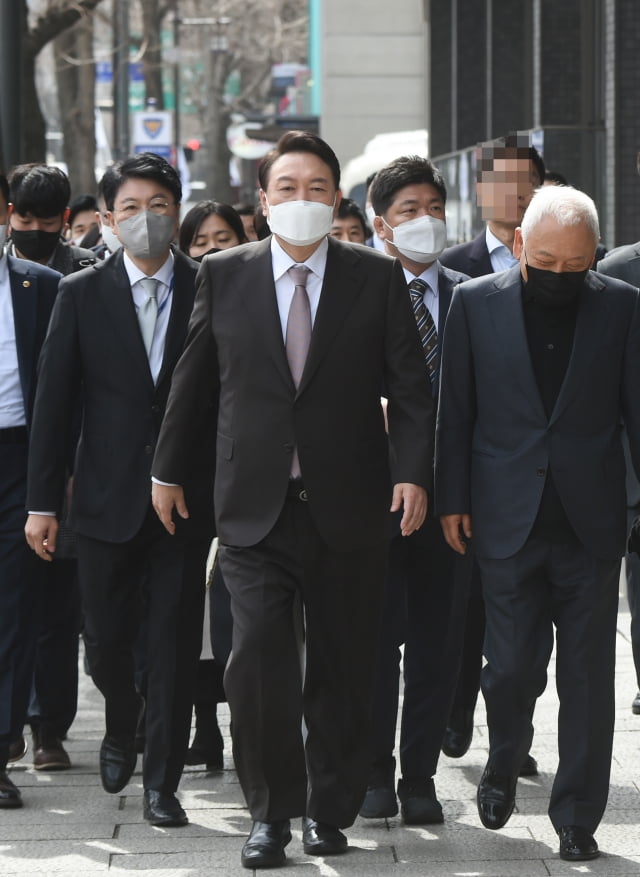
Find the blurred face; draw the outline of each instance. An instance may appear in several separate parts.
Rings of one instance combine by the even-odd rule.
[[[521,272],[524,278],[528,279],[527,264],[539,269],[555,272],[579,272],[590,268],[594,258],[597,243],[590,228],[584,224],[563,226],[551,217],[546,217],[529,231],[525,247],[520,228],[516,228],[513,253],[520,260]]]
[[[350,216],[342,219],[338,218],[334,218],[331,230],[331,236],[335,237],[341,241],[364,244],[366,240],[365,230],[357,217]]]
[[[239,245],[240,241],[236,234],[222,217],[215,214],[210,214],[204,219],[196,233],[189,248],[189,255],[193,258],[203,255],[214,248],[221,250]]]
[[[304,200],[323,203],[329,205],[339,205],[341,195],[335,186],[330,168],[316,154],[304,152],[291,152],[280,156],[271,167],[266,191],[259,191],[264,214],[268,218],[267,200],[271,206],[288,201]]]
[[[498,158],[494,159],[492,170],[483,171],[481,181],[477,183],[477,199],[484,220],[517,226],[521,221],[525,211],[533,195],[534,189],[540,182],[532,162],[527,158]]]
[[[255,228],[255,224],[253,215],[241,215],[241,218],[245,233],[248,241],[257,241],[258,237]]]
[[[77,213],[72,224],[69,229],[69,237],[72,242],[78,245],[90,229],[98,224],[96,212],[92,210],[88,210]]]

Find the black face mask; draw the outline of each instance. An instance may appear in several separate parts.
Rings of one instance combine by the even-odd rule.
[[[220,248],[213,247],[204,253],[200,255],[195,257],[191,257],[195,262],[201,263],[204,257],[221,251]]]
[[[577,300],[581,293],[588,270],[568,272],[556,272],[536,268],[526,263],[528,278],[525,285],[527,289],[532,291],[535,299],[541,306],[551,308],[560,308],[571,304]]]
[[[17,230],[11,227],[10,232],[12,240],[17,251],[26,259],[38,262],[45,262],[49,260],[60,238],[60,233],[41,230],[37,229],[31,230]]]

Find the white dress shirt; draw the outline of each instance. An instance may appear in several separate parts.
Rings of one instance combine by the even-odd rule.
[[[26,417],[19,371],[13,305],[7,259],[0,251],[0,429],[26,425]]]
[[[161,369],[165,345],[166,335],[172,303],[174,275],[174,255],[170,252],[166,261],[152,277],[159,281],[157,292],[158,313],[149,355],[149,364],[154,383],[156,382]],[[148,277],[132,262],[125,250],[123,261],[129,280],[136,312],[147,300],[148,294],[139,281]]]
[[[504,271],[509,269],[518,263],[518,259],[514,256],[509,248],[505,245],[492,233],[487,224],[486,229],[486,243],[489,254],[492,267],[494,272]]]

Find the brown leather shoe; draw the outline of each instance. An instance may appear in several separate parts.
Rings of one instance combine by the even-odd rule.
[[[52,733],[43,728],[33,728],[33,746],[34,750],[33,759],[33,765],[35,770],[65,770],[71,768],[71,761],[60,739]]]
[[[14,763],[22,759],[28,750],[28,745],[24,736],[22,736],[9,745],[8,763]]]
[[[19,808],[23,806],[20,790],[12,783],[5,769],[0,772],[0,808]]]

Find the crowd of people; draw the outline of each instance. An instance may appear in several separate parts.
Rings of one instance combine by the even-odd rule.
[[[539,153],[518,134],[485,144],[477,152],[477,200],[486,226],[476,239],[447,248],[445,179],[430,159],[409,155],[392,160],[369,180],[366,209],[341,196],[339,159],[317,134],[291,130],[260,163],[258,206],[201,201],[181,216],[181,182],[175,168],[155,153],[139,153],[109,167],[94,195],[72,198],[67,177],[55,166],[19,165],[0,184],[0,808],[21,807],[23,799],[7,768],[28,752],[23,728],[31,726],[34,769],[61,770],[72,767],[64,742],[77,708],[79,636],[83,637],[87,669],[105,702],[105,734],[99,752],[104,791],[121,792],[142,756],[143,816],[154,826],[183,826],[189,821],[176,793],[185,763],[221,768],[224,742],[215,716],[218,702],[230,703],[234,762],[253,824],[240,859],[247,869],[283,866],[293,818],[302,817],[304,852],[321,856],[345,853],[353,820],[400,816],[410,826],[444,822],[436,785],[439,754],[460,759],[471,745],[479,690],[487,706],[490,754],[476,794],[479,817],[486,829],[502,829],[515,807],[518,777],[538,772],[532,752],[535,702],[544,690],[556,631],[559,763],[548,808],[563,860],[586,861],[599,855],[594,835],[606,807],[611,759],[618,581],[629,528],[639,508],[640,406],[633,379],[640,365],[639,258],[636,247],[603,256],[596,206],[589,197],[547,171]],[[634,650],[640,688],[639,560],[626,555]],[[404,692],[397,759],[395,748],[402,663]]]

